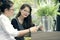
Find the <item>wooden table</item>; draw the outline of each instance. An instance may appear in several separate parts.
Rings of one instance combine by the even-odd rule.
[[[60,40],[60,32],[35,32],[37,33],[32,33],[32,40]]]

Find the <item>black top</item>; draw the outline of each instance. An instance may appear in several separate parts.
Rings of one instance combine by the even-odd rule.
[[[24,30],[24,26],[23,28],[22,24],[20,24],[17,18],[13,18],[15,19],[12,19],[11,23],[13,26],[13,27],[19,31],[20,30]],[[15,37],[16,40],[24,40],[24,36],[20,37]]]

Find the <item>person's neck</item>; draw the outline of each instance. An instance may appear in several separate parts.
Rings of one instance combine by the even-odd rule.
[[[5,13],[3,14],[8,17],[10,17]]]
[[[23,16],[19,16],[19,18],[22,22],[24,19],[24,17]]]
[[[18,19],[21,24],[23,24],[24,18],[25,17],[19,16]]]

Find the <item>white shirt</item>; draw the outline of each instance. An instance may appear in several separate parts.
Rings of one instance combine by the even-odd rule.
[[[14,29],[12,24],[11,23],[11,22],[8,17],[3,14],[1,14],[0,17],[0,40],[15,40],[14,37],[16,37],[18,35],[19,31],[16,30],[18,29]]]

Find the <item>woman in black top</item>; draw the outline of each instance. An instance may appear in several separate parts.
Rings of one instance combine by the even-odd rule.
[[[18,30],[22,30],[27,29],[34,26],[32,22],[31,13],[32,9],[31,8],[28,4],[23,4],[20,9],[18,14],[17,14],[16,18],[12,19],[11,24],[12,22],[13,27]],[[21,37],[16,37],[15,36],[16,40],[24,40],[24,35]]]
[[[19,13],[17,14],[16,18],[12,19],[11,24],[12,22],[12,24],[15,29],[22,30],[27,29],[35,25],[32,24],[31,13],[32,9],[31,8],[28,4],[23,4],[20,9]],[[15,36],[16,40],[24,40],[24,37],[16,37]]]

